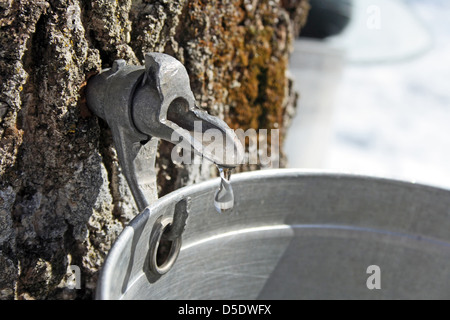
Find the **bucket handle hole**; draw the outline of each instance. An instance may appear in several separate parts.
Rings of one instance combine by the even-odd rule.
[[[150,269],[155,275],[159,276],[165,274],[171,269],[177,258],[181,247],[181,238],[179,238],[172,240],[167,237],[171,229],[172,219],[168,218],[165,218],[156,223],[155,227],[156,227],[151,237],[150,244]]]

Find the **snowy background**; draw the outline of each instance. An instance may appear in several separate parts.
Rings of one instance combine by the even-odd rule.
[[[374,1],[356,0],[353,22],[343,35],[320,44],[324,52],[338,48],[329,72],[325,64],[309,63],[315,67],[316,81],[310,70],[304,71],[305,62],[296,69],[296,59],[304,56],[301,51],[307,50],[308,44],[299,39],[292,60],[294,78],[299,78],[296,85],[304,100],[300,100],[300,108],[291,128],[285,145],[291,167],[327,169],[332,171],[358,173],[395,178],[450,188],[450,0],[434,0]],[[376,31],[359,24],[374,12],[366,10],[374,5],[379,8],[380,27]],[[325,86],[314,85],[319,90],[307,90],[313,81],[327,82]]]

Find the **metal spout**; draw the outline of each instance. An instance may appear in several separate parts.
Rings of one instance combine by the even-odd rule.
[[[159,138],[176,144],[182,139],[183,145],[191,148],[194,152],[222,167],[234,167],[241,163],[244,155],[244,149],[238,138],[224,121],[210,115],[196,106],[195,99],[190,87],[189,77],[185,68],[179,61],[168,55],[160,53],[150,53],[145,56],[145,66],[127,66],[123,60],[115,61],[112,68],[104,70],[89,81],[87,88],[87,102],[90,109],[98,116],[105,120],[111,128],[120,163],[140,211],[157,199],[155,160]],[[219,136],[223,143],[211,147],[211,141],[204,139],[204,133],[213,132],[215,141]]]

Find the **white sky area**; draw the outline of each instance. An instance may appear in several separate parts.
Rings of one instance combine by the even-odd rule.
[[[324,45],[342,50],[342,68],[330,90],[316,91],[316,95],[329,96],[328,117],[314,117],[315,125],[326,129],[306,132],[302,130],[303,137],[294,136],[301,130],[294,127],[301,124],[298,119],[293,121],[294,128],[290,129],[285,147],[292,167],[305,167],[394,178],[450,188],[450,22],[450,0],[407,0],[403,1],[385,0],[356,0],[353,22],[342,35],[327,41]],[[364,24],[375,12],[367,8],[375,5],[379,10],[380,23],[378,29],[371,29]],[[312,149],[296,147],[302,142],[307,143],[323,144],[319,152]],[[300,79],[297,89],[302,93],[307,84],[302,86],[309,79]],[[302,117],[306,121],[308,115],[302,114],[302,100],[300,100],[297,117]],[[318,72],[324,80],[327,70],[323,67]],[[302,74],[302,68],[293,71],[294,77]],[[306,163],[299,160],[303,157],[314,159]],[[318,101],[305,96],[305,102]],[[315,157],[311,157],[311,152],[316,152]]]

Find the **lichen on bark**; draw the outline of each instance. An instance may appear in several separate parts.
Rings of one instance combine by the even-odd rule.
[[[0,223],[0,299],[92,298],[99,270],[109,249],[124,226],[138,213],[130,191],[120,168],[109,130],[103,122],[89,112],[83,94],[88,78],[103,68],[110,67],[115,59],[125,59],[128,63],[140,64],[146,52],[155,51],[171,54],[184,63],[190,75],[191,85],[199,106],[224,119],[233,128],[280,128],[283,132],[294,107],[295,93],[286,72],[293,33],[294,17],[307,15],[306,0],[299,0],[294,15],[291,8],[283,9],[284,1],[251,0],[191,0],[187,1],[119,0],[82,1],[78,0],[7,0],[0,3]],[[159,148],[158,170],[159,194],[163,195],[183,185],[199,182],[215,174],[209,166],[180,166],[170,162],[171,144],[163,143]],[[68,289],[69,265],[78,265],[82,272],[82,290]]]

